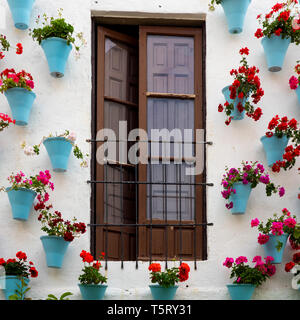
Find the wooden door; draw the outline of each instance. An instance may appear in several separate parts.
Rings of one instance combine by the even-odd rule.
[[[98,60],[97,123],[97,131],[103,128],[113,129],[118,140],[119,134],[119,121],[127,121],[127,128],[128,132],[138,126],[138,110],[137,106],[138,88],[138,53],[137,40],[128,36],[102,27],[98,27]],[[96,184],[96,201],[97,223],[123,225],[136,223],[136,212],[135,208],[136,190],[135,185],[131,184],[127,185],[108,183],[108,184]],[[96,255],[103,251],[106,252],[108,260],[134,260],[136,256],[136,232],[134,227],[113,227],[97,228],[96,243]],[[122,164],[118,161],[104,166],[97,163],[96,172],[96,178],[101,181],[105,180],[110,182],[131,181],[135,179],[135,166]],[[116,143],[117,159],[119,159],[119,143]]]
[[[201,30],[163,27],[140,27],[140,84],[139,107],[139,121],[140,127],[146,129],[149,137],[151,129],[160,129],[165,128],[171,130],[175,128],[181,129],[183,134],[183,129],[203,129],[202,89],[201,46]],[[147,179],[153,183],[161,182],[165,184],[157,184],[139,187],[139,223],[152,224],[156,226],[141,228],[139,236],[141,240],[139,248],[140,259],[150,256],[153,260],[169,259],[181,259],[189,260],[202,257],[202,230],[198,227],[180,227],[175,224],[193,225],[191,224],[203,222],[203,187],[191,185],[180,186],[180,183],[188,183],[203,182],[203,175],[195,176],[187,176],[185,172],[186,164],[177,164],[173,161],[169,164],[140,165],[139,174],[141,182]],[[171,148],[171,160],[175,149]],[[187,95],[188,99],[182,99],[182,95]],[[165,226],[171,223],[175,226]],[[169,186],[165,183],[174,183]]]

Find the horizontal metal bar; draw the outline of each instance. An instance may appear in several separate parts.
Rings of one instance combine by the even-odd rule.
[[[168,141],[146,140],[142,140],[134,139],[136,140],[130,139],[125,140],[119,139],[114,140],[104,139],[86,139],[86,142],[90,143],[105,142],[133,142],[152,143],[168,143],[172,144],[176,143],[183,144],[204,144],[213,145],[213,142],[211,141],[199,141],[201,142],[195,141]]]
[[[199,186],[203,185],[210,186],[214,186],[214,184],[212,183],[176,183],[168,182],[170,183],[164,182],[153,182],[135,181],[112,181],[94,180],[87,180],[87,183],[91,183],[112,184],[121,184],[119,185],[126,184],[132,184],[151,185],[174,185],[178,186],[183,185],[190,186],[199,185]]]
[[[215,224],[211,223],[207,223],[191,224],[177,224],[171,223],[173,224],[88,224],[88,226],[105,227],[195,227],[212,226]]]
[[[193,101],[196,97],[196,95],[194,94],[187,94],[171,93],[167,93],[151,92],[147,92],[144,94],[148,97],[158,98],[180,99],[193,99]]]

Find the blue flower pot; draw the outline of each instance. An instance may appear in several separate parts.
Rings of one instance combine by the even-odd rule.
[[[256,287],[255,285],[249,284],[228,284],[227,287],[232,300],[251,300],[253,294]]]
[[[42,40],[41,45],[43,49],[47,59],[50,72],[51,75],[56,78],[60,78],[64,76],[66,64],[71,50],[73,49],[71,44],[67,45],[67,40],[55,37],[51,37],[53,38],[49,38]]]
[[[33,203],[35,198],[37,194],[35,191],[28,189],[22,188],[18,190],[11,190],[11,188],[6,188],[10,204],[12,209],[13,219],[24,221],[28,220],[29,215],[33,206]]]
[[[152,295],[154,300],[173,300],[175,296],[178,287],[177,285],[166,288],[163,287],[158,285],[149,285],[151,292]]]
[[[16,294],[16,290],[20,291],[20,287],[22,286],[22,282],[21,280],[22,278],[15,276],[11,276],[7,275],[4,280],[5,282],[5,287],[4,289],[5,297],[8,301],[10,296]],[[24,277],[25,278],[23,278],[26,284],[28,284],[30,280],[29,279]],[[24,294],[23,296],[23,300],[25,298]]]
[[[283,155],[287,146],[289,140],[285,134],[282,138],[278,138],[278,137],[274,135],[271,137],[264,136],[260,139],[263,145],[266,154],[268,166],[271,167],[276,161],[283,160]]]
[[[70,141],[62,137],[52,137],[44,140],[44,144],[48,153],[54,171],[57,172],[64,172],[67,170],[70,154],[73,146]]]
[[[265,54],[269,71],[274,72],[276,72],[281,71],[282,67],[286,54],[286,53],[291,42],[291,38],[283,39],[282,40],[281,36],[277,36],[273,34],[270,38],[266,37],[263,38],[261,42],[264,49]]]
[[[300,84],[295,91],[297,95],[299,103],[300,105]]]
[[[24,30],[28,28],[30,20],[32,8],[35,0],[7,0],[14,22],[15,27],[19,29]]]
[[[93,284],[78,284],[83,300],[102,300],[105,294],[107,287],[107,285]]]
[[[41,236],[40,238],[42,242],[43,246],[46,256],[47,266],[53,268],[60,268],[62,267],[63,259],[70,242],[64,240],[64,238],[57,236]]]
[[[242,32],[243,30],[244,22],[248,7],[251,1],[252,0],[222,0],[221,4],[225,13],[227,20],[229,31],[232,34],[237,34]]]
[[[236,182],[238,183],[234,183],[233,187],[236,191],[236,193],[231,195],[229,199],[229,200],[233,202],[233,207],[231,208],[231,212],[233,215],[244,214],[246,210],[250,194],[252,189],[251,190],[251,185],[250,183],[246,184],[244,184],[241,182]]]
[[[263,245],[266,256],[272,256],[274,259],[274,261],[272,261],[272,264],[278,264],[282,262],[282,258],[283,254],[286,244],[289,234],[284,234],[280,236],[272,235],[274,234],[269,234],[269,241]],[[283,245],[279,252],[276,247],[278,243],[279,240]]]
[[[243,107],[247,99],[245,98],[241,99],[239,98],[233,99],[235,100],[230,99],[230,92],[229,87],[231,86],[227,86],[221,90],[227,102],[231,104],[232,102],[234,105],[234,109],[231,113],[232,120],[240,120],[244,119],[245,113],[245,109],[241,114],[237,108],[238,103],[242,103]]]
[[[33,103],[36,97],[35,93],[26,89],[18,87],[14,88],[11,88],[4,92],[9,104],[12,111],[12,116],[16,121],[16,125],[21,126],[26,126],[28,123],[31,110]]]

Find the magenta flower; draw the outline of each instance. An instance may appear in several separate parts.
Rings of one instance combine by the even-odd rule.
[[[283,223],[281,222],[273,222],[271,227],[271,231],[273,235],[277,235],[278,236],[283,234]]]
[[[293,90],[297,89],[299,82],[297,77],[293,76],[289,79],[290,88]]]
[[[289,228],[294,228],[296,224],[297,223],[295,219],[291,217],[290,217],[283,221],[284,225],[285,225]]]
[[[251,227],[255,227],[259,225],[260,221],[256,218],[252,220],[251,223]]]
[[[245,256],[241,256],[237,258],[236,257],[235,263],[238,265],[239,264],[248,262],[248,260]]]
[[[258,242],[261,246],[262,245],[268,242],[269,240],[269,235],[265,235],[260,233],[258,237]]]
[[[279,195],[280,197],[284,196],[285,192],[285,191],[284,187],[280,187],[279,190]]]
[[[225,266],[228,268],[231,268],[233,263],[234,263],[234,259],[232,258],[227,257],[223,264]]]
[[[272,256],[268,256],[266,257],[265,258],[266,264],[268,264],[272,262],[273,260],[274,262],[274,258]]]

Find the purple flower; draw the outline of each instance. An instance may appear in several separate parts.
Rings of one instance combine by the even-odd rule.
[[[259,178],[260,182],[265,183],[263,184],[268,184],[270,181],[269,175],[265,175],[267,176],[262,176]]]
[[[285,192],[285,191],[284,187],[280,187],[282,188],[279,188],[279,195],[280,197],[284,196]]]

